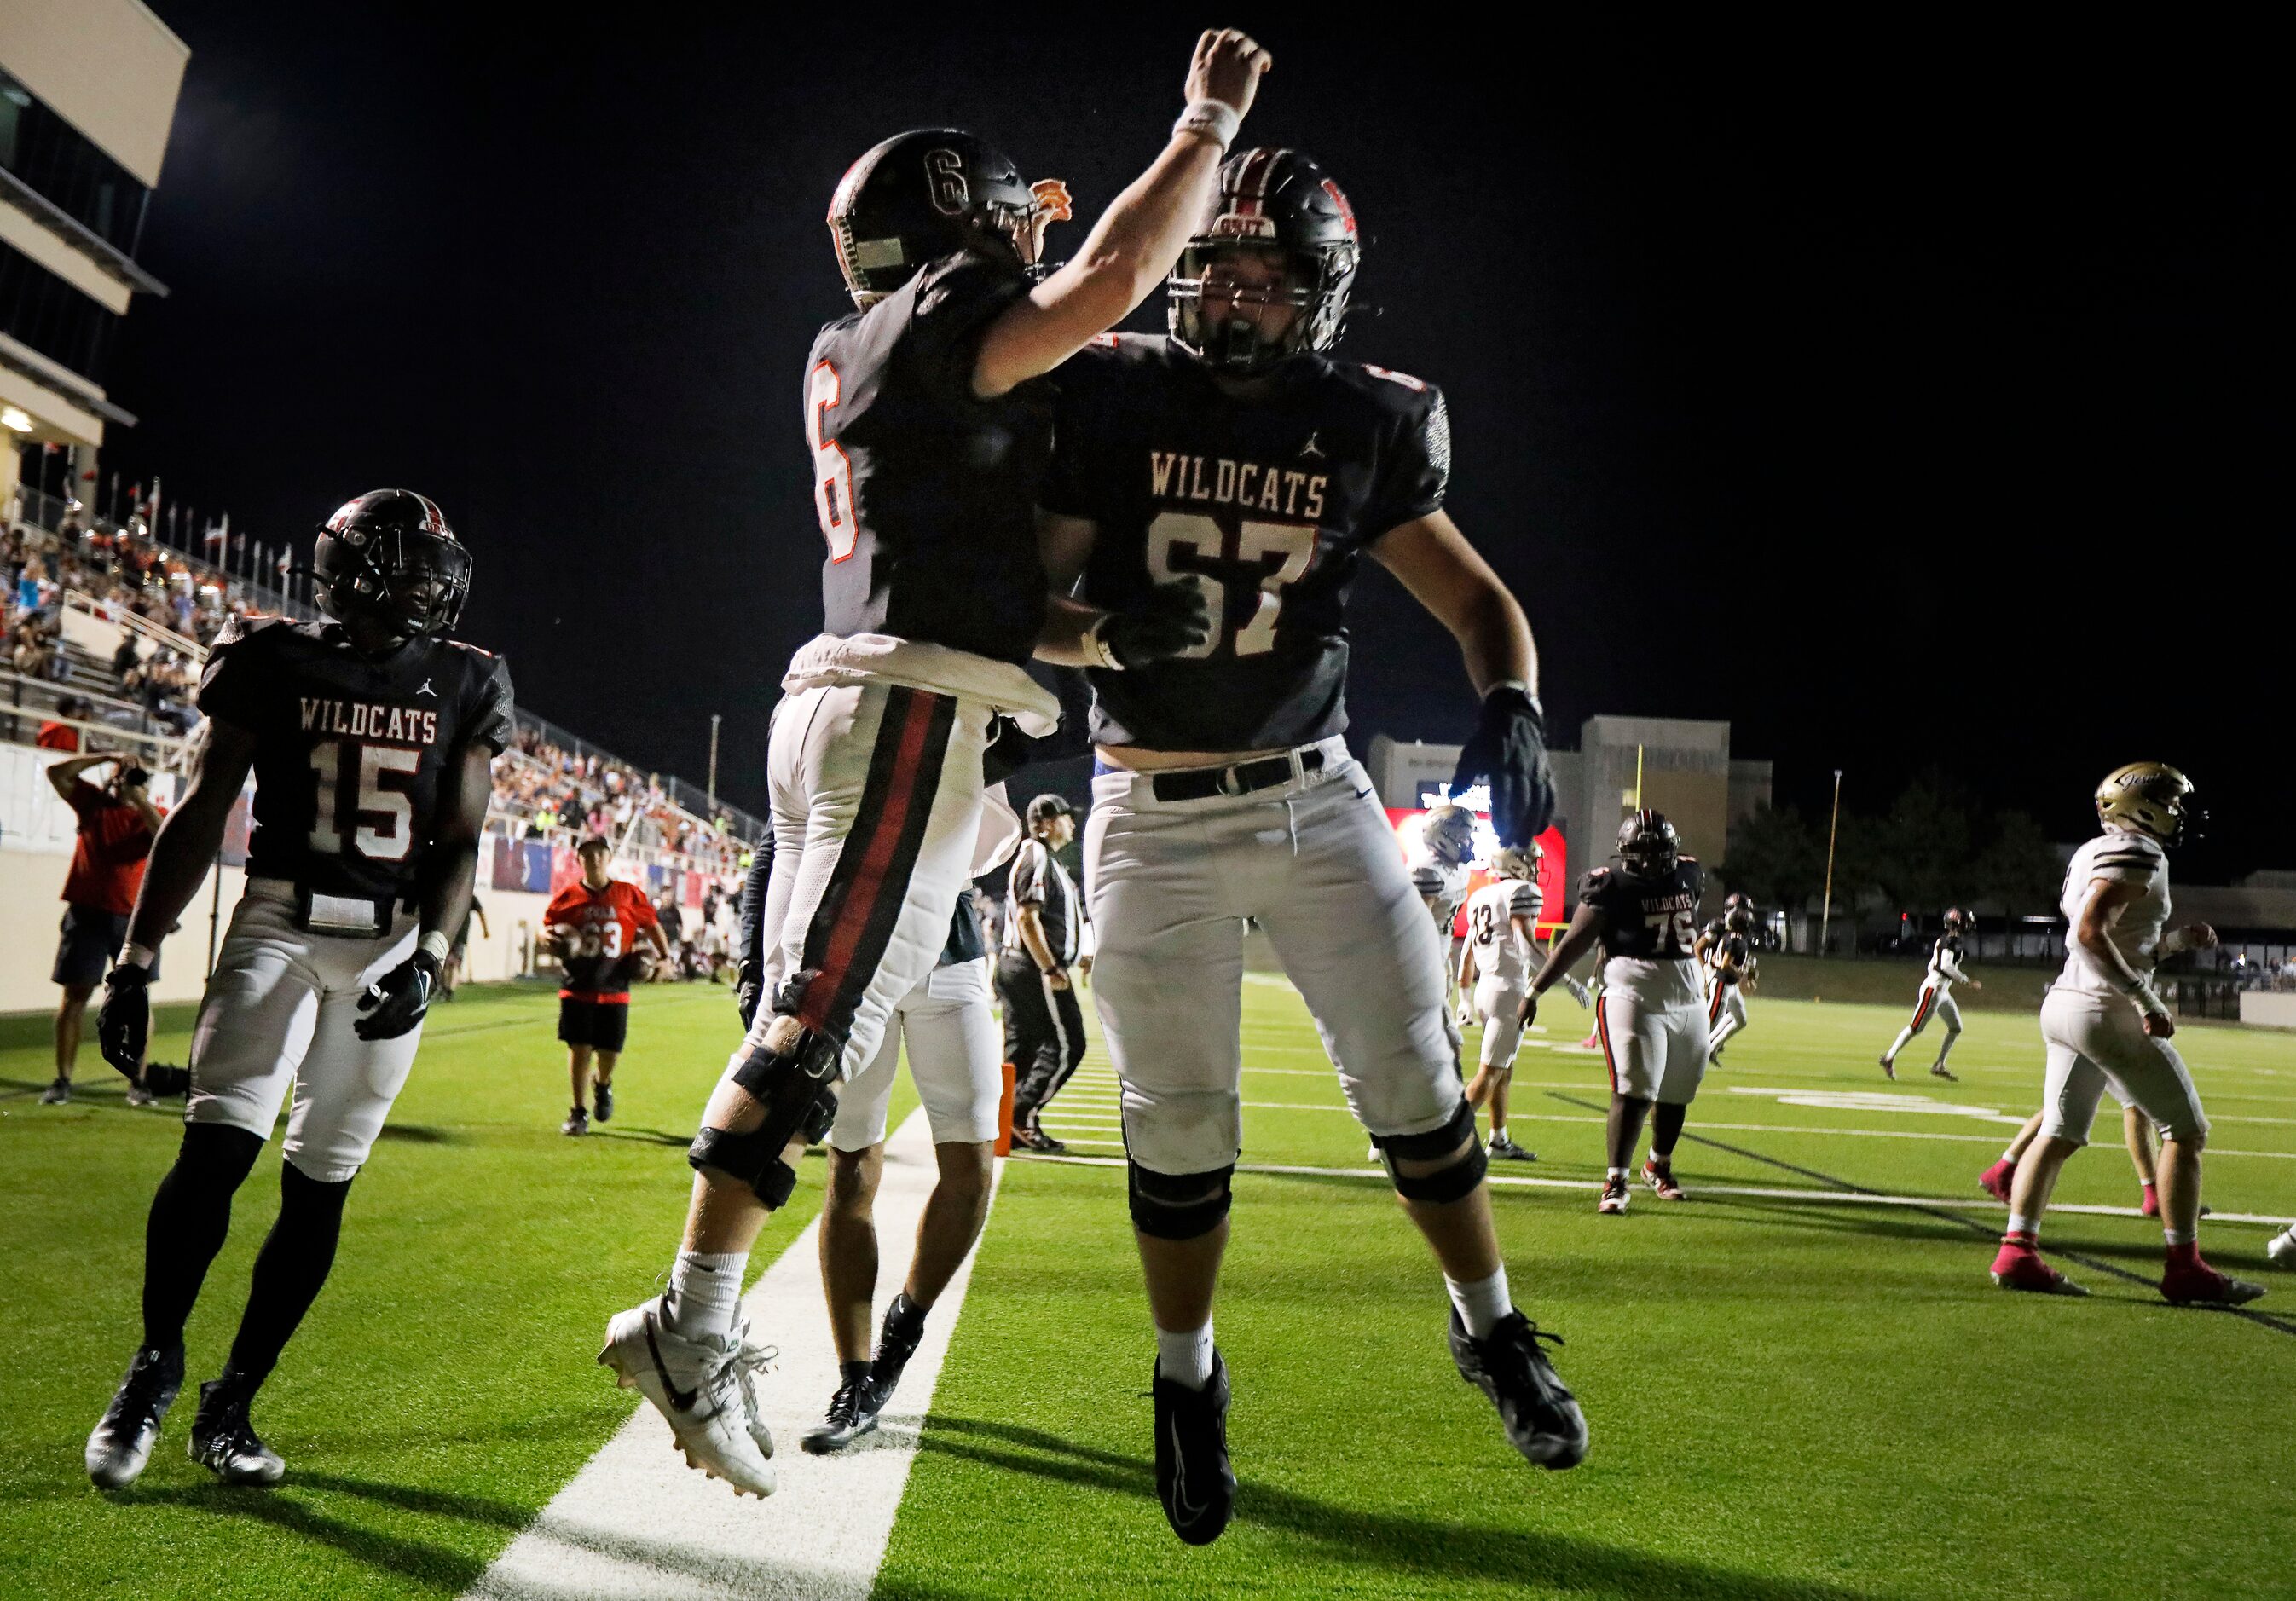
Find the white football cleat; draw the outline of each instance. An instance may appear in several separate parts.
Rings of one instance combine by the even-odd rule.
[[[772,1349],[749,1342],[746,1322],[730,1334],[692,1340],[668,1326],[661,1297],[616,1315],[610,1322],[599,1362],[615,1370],[620,1387],[637,1389],[668,1421],[688,1466],[726,1482],[736,1492],[765,1497],[775,1490],[772,1437],[758,1411],[752,1378],[775,1354]]]
[[[2275,1237],[2267,1244],[2267,1252],[2270,1260],[2283,1268],[2296,1269],[2296,1224]]]

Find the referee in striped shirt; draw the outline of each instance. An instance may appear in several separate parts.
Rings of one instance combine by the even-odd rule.
[[[1038,1114],[1074,1071],[1084,1054],[1086,1039],[1079,1003],[1069,973],[1079,952],[1080,915],[1074,883],[1054,854],[1075,838],[1075,813],[1058,794],[1044,793],[1031,800],[1025,814],[1029,834],[1017,851],[1010,870],[1004,931],[995,978],[1004,1009],[1006,1060],[1014,1066],[1013,1144],[1041,1154],[1059,1154],[1066,1146],[1042,1130]]]

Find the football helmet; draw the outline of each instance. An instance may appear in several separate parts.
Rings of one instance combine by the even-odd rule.
[[[1339,341],[1362,251],[1353,208],[1339,187],[1312,160],[1291,149],[1254,148],[1233,154],[1222,167],[1217,193],[1167,282],[1168,333],[1175,345],[1222,373],[1241,376],[1259,374],[1302,352],[1328,350]],[[1288,304],[1295,313],[1281,332],[1270,338],[1250,318],[1230,317],[1214,326],[1203,313],[1206,279],[1241,254],[1275,259],[1284,268],[1281,282],[1268,286],[1222,285],[1233,303]]]
[[[1943,913],[1942,923],[1944,931],[1950,934],[1965,934],[1971,932],[1973,925],[1972,920],[1968,913],[1959,907],[1949,907]]]
[[[320,529],[313,557],[316,597],[325,614],[340,621],[359,617],[384,624],[400,637],[447,634],[455,627],[469,590],[473,558],[458,539],[436,503],[414,491],[387,488],[365,494],[339,507]]]
[[[1501,878],[1533,883],[1537,882],[1538,863],[1544,858],[1542,850],[1535,842],[1526,846],[1499,846],[1494,852],[1490,865],[1493,872]]]
[[[1617,855],[1627,877],[1645,881],[1661,879],[1673,872],[1680,855],[1679,832],[1662,814],[1653,809],[1643,809],[1623,822],[1618,838]]]
[[[1755,919],[1751,906],[1742,904],[1726,910],[1723,924],[1728,932],[1742,935],[1751,935],[1755,926]]]
[[[1449,866],[1462,865],[1471,860],[1475,848],[1473,814],[1459,805],[1444,803],[1429,809],[1422,824],[1422,838],[1434,859]]]
[[[2194,786],[2182,771],[2160,762],[2136,762],[2117,768],[2100,783],[2094,796],[2100,822],[2124,825],[2148,834],[2165,846],[2174,846],[2197,835],[2206,813],[2190,801]]]
[[[1068,190],[1059,180],[1026,181],[1010,156],[985,140],[959,129],[940,128],[907,131],[874,145],[847,170],[835,191],[826,217],[844,280],[856,306],[865,309],[901,287],[921,267],[967,247],[1010,262],[1021,275],[1032,280],[1044,275],[1041,249],[1044,227],[1072,215]]]

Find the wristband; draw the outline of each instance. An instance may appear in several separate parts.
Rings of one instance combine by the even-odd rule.
[[[2144,1014],[2165,1014],[2168,1008],[2147,980],[2141,978],[2124,991]]]
[[[432,930],[423,933],[418,941],[416,955],[429,955],[435,963],[442,966],[450,950],[450,944],[442,932]]]
[[[1123,665],[1107,642],[1105,636],[1116,615],[1112,611],[1102,613],[1086,632],[1081,642],[1083,652],[1089,659],[1088,664],[1110,670],[1123,670]]]
[[[157,964],[158,953],[153,948],[130,944],[125,947],[117,959],[116,966],[133,967],[144,970],[147,973]]]
[[[1202,135],[1226,151],[1241,129],[1242,114],[1226,103],[1214,99],[1192,101],[1174,125],[1172,136]]]
[[[1484,693],[1486,702],[1493,696],[1510,690],[1521,694],[1535,714],[1544,722],[1543,706],[1538,696],[1526,682],[1520,680],[1509,679],[1493,683]]]

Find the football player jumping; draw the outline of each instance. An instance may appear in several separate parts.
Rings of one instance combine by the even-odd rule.
[[[2074,852],[2060,900],[2069,925],[2067,964],[2043,1001],[2040,1018],[2047,1058],[2041,1132],[2024,1153],[2012,1183],[2007,1228],[1990,1272],[2003,1288],[2067,1294],[2086,1293],[2043,1260],[2037,1246],[2040,1219],[2063,1162],[2086,1142],[2101,1096],[2107,1088],[2152,1118],[2161,1133],[2160,1185],[2166,1255],[2161,1293],[2173,1304],[2238,1305],[2264,1294],[2263,1287],[2222,1274],[2202,1260],[2196,1244],[2202,1187],[2202,1153],[2209,1125],[2187,1069],[2170,1040],[2177,1025],[2150,980],[2157,960],[2183,949],[2213,946],[2215,931],[2202,923],[2163,934],[2171,907],[2166,850],[2180,842],[2193,816],[2191,783],[2180,771],[2158,762],[2138,762],[2116,769],[2099,784],[2095,797],[2102,833]]]
[[[1332,358],[1362,249],[1355,218],[1338,185],[1297,152],[1258,148],[1230,158],[1168,288],[1168,337],[1110,336],[1062,371],[1055,465],[1046,484],[1046,562],[1061,592],[1044,654],[1088,667],[1099,763],[1085,850],[1098,948],[1094,996],[1120,1083],[1131,1207],[1157,1339],[1152,1388],[1159,1493],[1174,1531],[1192,1544],[1217,1539],[1232,1515],[1235,1482],[1225,1442],[1229,1378],[1213,1342],[1213,1306],[1240,1145],[1240,1016],[1244,920],[1263,928],[1315,1018],[1351,1108],[1380,1143],[1395,1187],[1439,1260],[1451,1301],[1448,1340],[1459,1373],[1493,1400],[1510,1440],[1534,1464],[1568,1468],[1585,1454],[1587,1424],[1509,1293],[1484,1179],[1487,1158],[1464,1095],[1447,1006],[1446,957],[1367,776],[1345,747],[1346,593],[1365,557],[1386,566],[1458,639],[1482,710],[1456,783],[1488,777],[1500,842],[1527,846],[1554,809],[1531,636],[1520,606],[1443,512],[1450,439],[1441,391],[1414,376]],[[1212,636],[1166,661],[1141,661],[1117,634],[1123,615],[1174,579],[1194,586],[1210,603]]]
[[[1550,950],[1521,1005],[1523,1024],[1534,1020],[1538,998],[1590,946],[1601,945],[1603,989],[1595,1004],[1596,1026],[1612,1088],[1607,1129],[1608,1166],[1597,1211],[1613,1216],[1626,1212],[1632,1160],[1646,1114],[1652,1121],[1651,1152],[1640,1175],[1661,1199],[1681,1200],[1685,1194],[1672,1174],[1670,1158],[1707,1065],[1709,1034],[1694,955],[1694,913],[1703,887],[1703,871],[1695,859],[1680,854],[1677,830],[1660,813],[1644,809],[1624,822],[1612,864],[1592,870],[1582,882],[1571,924]]]
[[[1488,1109],[1491,1130],[1488,1148],[1491,1159],[1535,1161],[1534,1154],[1513,1141],[1505,1132],[1509,1088],[1521,1036],[1519,1010],[1528,983],[1530,952],[1536,948],[1536,930],[1543,903],[1538,880],[1538,846],[1500,848],[1493,858],[1494,880],[1468,898],[1467,936],[1460,956],[1459,986],[1469,997],[1469,1015],[1483,1023],[1478,1069],[1465,1090],[1471,1106]]]
[[[1074,259],[1037,283],[1043,231],[1069,209],[1061,185],[1024,183],[1013,161],[975,135],[946,129],[904,133],[871,149],[843,176],[829,209],[830,233],[856,310],[821,331],[807,364],[802,397],[822,533],[824,631],[792,659],[774,717],[768,758],[776,850],[764,911],[768,951],[757,1019],[711,1097],[688,1157],[696,1172],[686,1227],[665,1293],[614,1317],[600,1359],[665,1415],[689,1463],[753,1495],[772,1490],[771,1440],[756,1410],[750,1378],[763,1359],[740,1317],[741,1279],[754,1237],[795,1183],[791,1154],[831,1128],[840,1085],[875,1058],[896,1006],[931,972],[969,875],[995,719],[1043,734],[1057,723],[1058,701],[1023,672],[1047,608],[1031,509],[1051,444],[1050,396],[1035,382],[1137,306],[1179,256],[1269,59],[1247,36],[1231,29],[1201,36],[1187,71],[1187,106],[1156,161],[1112,203]],[[1177,591],[1114,619],[1107,643],[1142,661],[1202,636],[1196,597]]]
[[[325,625],[257,620],[217,640],[197,692],[203,723],[187,792],[161,828],[98,1023],[104,1056],[129,1074],[142,1063],[150,1027],[149,982],[155,952],[204,879],[250,769],[257,784],[245,883],[194,1025],[184,1136],[176,1162],[157,1188],[147,1227],[141,1342],[126,1378],[85,1448],[89,1476],[107,1490],[132,1484],[143,1469],[184,1377],[184,1329],[209,1265],[226,1237],[234,1196],[260,1154],[291,1086],[278,1217],[256,1259],[250,1296],[222,1375],[203,1385],[188,1448],[193,1457],[233,1484],[275,1484],[285,1467],[251,1429],[249,1405],[329,1276],[346,1198],[414,1060],[427,1005],[471,898],[494,757],[511,743],[513,699],[503,661],[448,638],[468,592],[472,560],[433,502],[406,490],[382,489],[347,503],[321,529],[313,563]]]
[[[1946,1066],[1947,1059],[1963,1031],[1959,1009],[1949,992],[1956,982],[1966,983],[1972,991],[1983,989],[1982,981],[1971,978],[1961,966],[1965,956],[1965,940],[1972,926],[1969,915],[1959,908],[1948,908],[1944,915],[1942,932],[1933,946],[1915,1014],[1878,1061],[1889,1078],[1895,1080],[1894,1060],[1913,1039],[1922,1032],[1933,1014],[1946,1026],[1931,1074],[1951,1081],[1956,1078]]]

